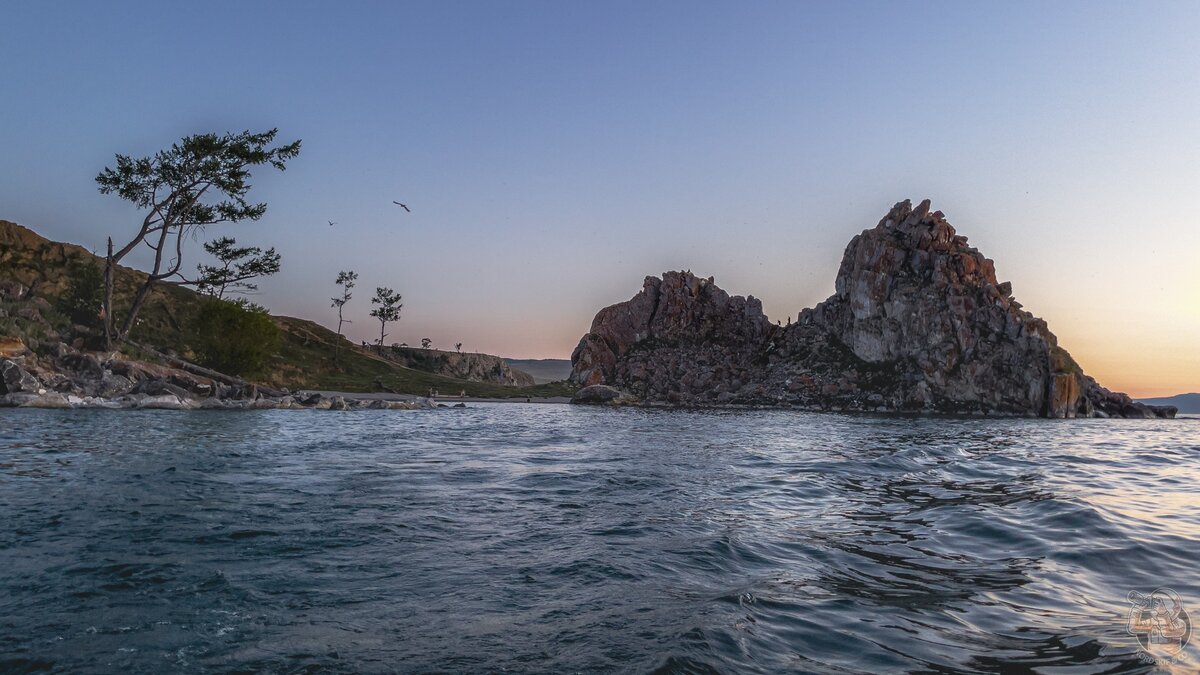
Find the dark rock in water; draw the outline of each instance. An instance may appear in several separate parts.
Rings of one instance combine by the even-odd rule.
[[[854,237],[847,247],[835,282],[836,293],[786,327],[770,325],[755,298],[731,297],[708,280],[680,271],[646,279],[642,291],[629,301],[602,309],[572,355],[572,381],[581,385],[611,384],[649,402],[695,405],[736,403],[797,406],[818,409],[1000,414],[1057,417],[1098,416],[1171,417],[1174,411],[1133,403],[1128,396],[1108,391],[1084,374],[1043,321],[1024,310],[1012,297],[1011,283],[998,281],[993,261],[980,254],[925,200],[914,209],[907,200],[895,205],[877,226]]]
[[[577,391],[570,401],[574,404],[611,405],[619,405],[637,403],[636,398],[614,387],[600,384],[585,387]]]

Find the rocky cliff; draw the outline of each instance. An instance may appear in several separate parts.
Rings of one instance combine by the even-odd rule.
[[[486,382],[509,386],[531,386],[535,384],[533,376],[509,366],[503,358],[487,354],[451,352],[447,351],[406,347],[391,347],[384,350],[384,357],[405,367],[472,382]]]
[[[1148,406],[1103,388],[1081,370],[1042,320],[1021,308],[1008,282],[998,282],[993,262],[968,243],[927,200],[914,208],[908,200],[896,205],[876,226],[854,237],[847,247],[835,282],[836,295],[799,315],[797,322],[784,327],[770,324],[756,299],[730,296],[708,280],[680,271],[646,279],[642,291],[629,301],[602,309],[572,355],[572,381],[581,385],[605,384],[624,389],[644,401],[688,405],[732,404],[787,405],[818,409],[1000,414],[1057,417],[1110,416],[1140,417],[1173,416],[1174,409]]]

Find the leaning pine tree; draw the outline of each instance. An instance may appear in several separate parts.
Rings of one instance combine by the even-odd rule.
[[[104,278],[104,328],[107,345],[126,340],[146,299],[154,286],[179,274],[183,264],[183,242],[185,237],[208,225],[260,219],[266,212],[267,204],[247,202],[251,167],[268,164],[280,170],[300,152],[300,141],[272,147],[278,130],[272,129],[263,133],[203,134],[190,136],[151,157],[135,158],[117,154],[115,168],[107,167],[96,178],[101,194],[115,193],[146,212],[137,232],[125,245],[115,250],[109,237]],[[113,281],[116,264],[143,243],[154,253],[151,270],[138,288],[119,328],[114,330]]]

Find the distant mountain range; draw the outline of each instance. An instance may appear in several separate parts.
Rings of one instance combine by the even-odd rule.
[[[562,359],[505,359],[510,368],[522,371],[532,376],[536,384],[541,384],[566,380],[570,374],[572,366],[570,360]]]
[[[1200,393],[1187,393],[1169,397],[1138,399],[1141,403],[1152,405],[1168,405],[1177,407],[1179,413],[1190,414],[1200,414]]]

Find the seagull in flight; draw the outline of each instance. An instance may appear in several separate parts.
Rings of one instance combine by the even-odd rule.
[[[328,223],[331,227],[335,225],[336,224],[334,221],[330,220],[329,219]]]
[[[402,208],[407,212],[411,213],[411,210],[406,205],[399,202],[393,200],[393,204],[400,206]]]

